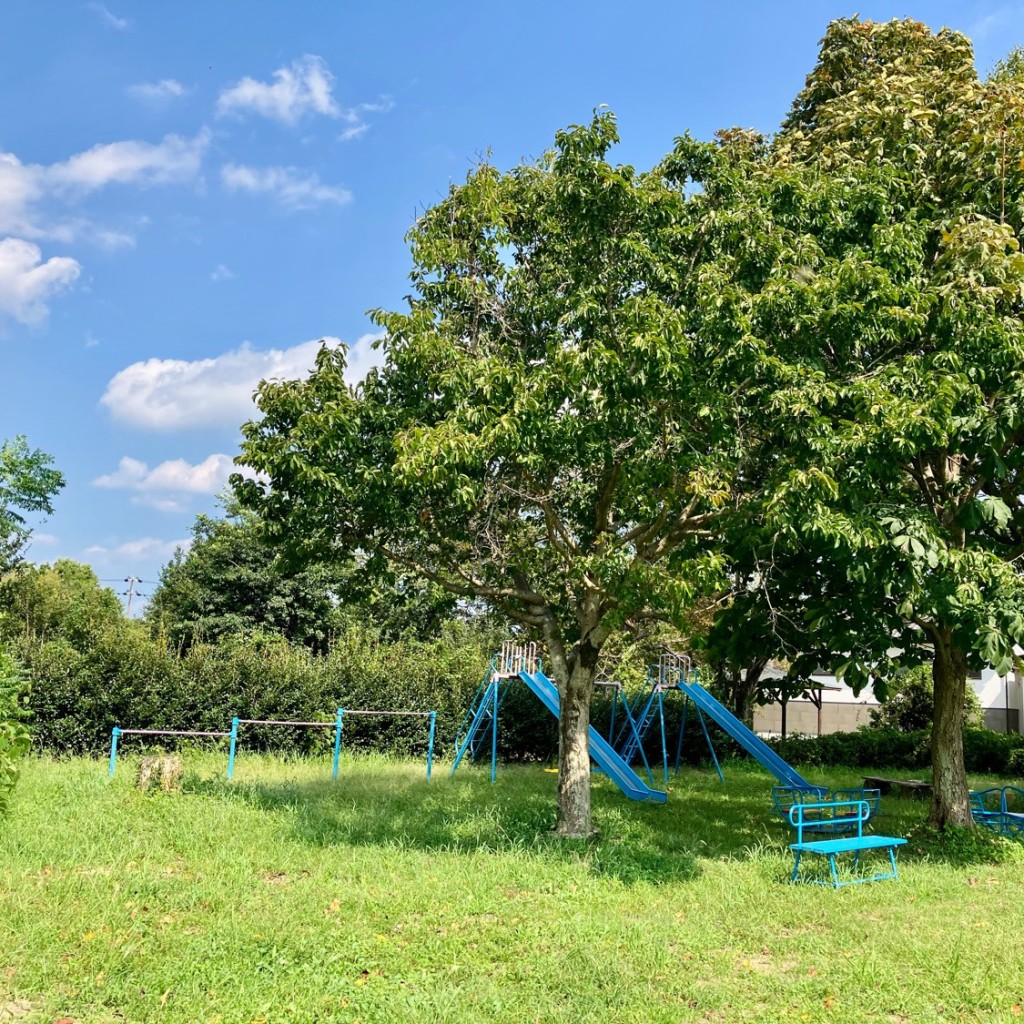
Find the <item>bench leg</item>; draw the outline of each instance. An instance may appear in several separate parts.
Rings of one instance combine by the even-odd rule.
[[[791,874],[791,882],[794,882],[798,880],[799,868],[801,857],[801,851],[797,850],[795,854],[795,860],[793,870]]]
[[[829,854],[828,858],[832,876],[834,888],[838,889],[840,886],[835,858],[835,854]]]
[[[896,864],[895,851],[895,847],[889,847],[888,850],[892,871],[892,877],[895,879],[899,878]]]

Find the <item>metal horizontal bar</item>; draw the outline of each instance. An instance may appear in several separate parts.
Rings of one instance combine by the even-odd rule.
[[[342,709],[345,716],[352,715],[385,716],[405,716],[428,717],[432,712],[398,711],[382,711]]]
[[[194,731],[162,730],[128,729],[118,729],[119,735],[166,735],[189,736],[214,737],[226,737],[230,736],[230,732]]]
[[[330,722],[314,722],[282,720],[249,720],[239,719],[239,724],[260,724],[274,726],[322,727],[327,728],[334,728],[336,723],[332,721]]]

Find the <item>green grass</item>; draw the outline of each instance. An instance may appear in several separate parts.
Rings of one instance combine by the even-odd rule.
[[[707,773],[683,772],[664,807],[637,805],[595,775],[595,816],[602,835],[592,842],[566,843],[551,837],[555,776],[536,768],[505,768],[495,787],[476,769],[449,778],[443,764],[428,785],[421,764],[362,758],[343,761],[343,779],[331,784],[326,763],[241,757],[233,785],[218,779],[224,759],[198,753],[187,758],[194,771],[181,794],[141,794],[133,789],[134,759],[125,757],[112,784],[101,761],[29,760],[9,818],[0,828],[0,1021],[151,1022],[479,1022],[882,1021],[1013,1021],[1024,1003],[1024,905],[1020,892],[1024,851],[1004,841],[961,834],[937,840],[919,827],[926,805],[887,798],[879,830],[914,837],[900,857],[900,880],[840,890],[789,885],[789,831],[769,813],[769,776],[728,764],[726,786]],[[834,773],[823,782],[856,784],[854,773]]]

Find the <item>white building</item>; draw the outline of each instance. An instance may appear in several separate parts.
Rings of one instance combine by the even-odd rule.
[[[786,734],[816,735],[822,733],[853,731],[861,725],[870,725],[869,711],[880,706],[868,688],[857,697],[846,684],[830,675],[814,675],[813,679],[821,684],[821,690],[812,697],[793,698],[787,702],[785,713]],[[1024,679],[1018,671],[1002,677],[990,668],[977,672],[971,672],[968,681],[977,693],[987,728],[1004,733],[1024,733]],[[783,709],[779,703],[755,707],[753,727],[755,732],[779,736],[783,731]],[[768,669],[764,675],[764,681],[769,683],[772,676],[780,676],[784,671]]]

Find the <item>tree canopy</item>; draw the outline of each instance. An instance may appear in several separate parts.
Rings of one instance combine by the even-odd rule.
[[[830,25],[817,65],[773,145],[773,173],[790,187],[789,216],[801,225],[803,268],[769,292],[773,335],[780,354],[805,352],[803,370],[776,399],[786,414],[778,444],[794,467],[780,482],[767,508],[774,542],[792,548],[773,584],[781,608],[805,626],[803,670],[825,652],[858,690],[873,675],[880,686],[902,666],[932,660],[934,680],[934,823],[971,823],[961,735],[967,669],[988,663],[1005,673],[1024,634],[1024,589],[1015,561],[1023,551],[1024,332],[1021,321],[1024,263],[1019,241],[1024,215],[1024,84],[1016,60],[1005,62],[987,81],[978,80],[969,41],[954,31],[933,34],[916,21],[869,24],[851,18]],[[757,570],[772,575],[768,559]]]
[[[352,390],[344,382],[344,353],[324,349],[309,380],[263,384],[258,395],[262,419],[246,425],[242,459],[263,481],[238,481],[239,494],[269,525],[314,550],[341,545],[420,574],[460,596],[485,600],[544,639],[561,698],[560,830],[581,835],[590,826],[586,730],[596,662],[609,635],[649,617],[676,617],[700,591],[732,585],[772,602],[758,629],[768,639],[801,645],[805,663],[827,657],[856,687],[888,677],[895,648],[905,662],[933,659],[935,822],[970,823],[960,732],[967,665],[986,661],[1005,669],[1024,630],[1024,599],[1016,566],[1024,525],[1019,486],[1024,372],[1020,317],[1024,263],[1018,241],[1024,214],[1021,62],[1012,57],[981,82],[966,38],[906,20],[877,24],[847,18],[829,26],[817,64],[775,139],[734,128],[705,143],[684,135],[660,165],[645,173],[607,160],[618,131],[609,112],[558,134],[551,154],[505,173],[481,164],[411,230],[412,293],[407,310],[373,314],[385,332],[383,365]]]
[[[701,222],[719,201],[710,191],[694,196],[686,186],[706,150],[691,145],[665,165],[644,174],[606,159],[618,136],[613,115],[599,112],[589,124],[559,132],[551,154],[504,174],[484,163],[417,222],[411,233],[413,294],[406,311],[373,314],[385,331],[385,362],[354,390],[344,384],[344,353],[324,349],[309,380],[262,384],[257,401],[264,418],[246,425],[242,459],[268,481],[238,481],[239,493],[264,519],[314,548],[345,543],[430,579],[454,594],[487,602],[542,637],[562,700],[559,828],[569,835],[590,829],[587,730],[594,675],[603,644],[623,624],[678,613],[701,588],[719,584],[723,561],[710,542],[713,522],[728,512],[743,451],[736,391],[764,354],[732,329],[730,306],[717,295],[719,282],[700,273],[708,225]]]
[[[15,564],[29,539],[32,532],[26,515],[36,513],[53,514],[52,499],[63,487],[65,482],[62,474],[52,466],[52,457],[38,449],[30,449],[25,436],[20,435],[0,443],[0,574]]]
[[[212,642],[225,635],[261,632],[276,634],[321,653],[326,652],[332,635],[342,630],[346,617],[358,617],[387,639],[401,635],[434,636],[454,611],[454,599],[420,580],[369,573],[361,559],[343,557],[299,563],[290,562],[282,546],[269,544],[256,517],[229,502],[224,517],[198,516],[192,528],[192,542],[187,551],[179,550],[161,572],[160,581],[147,608],[146,619],[175,646],[185,650],[200,641]]]

